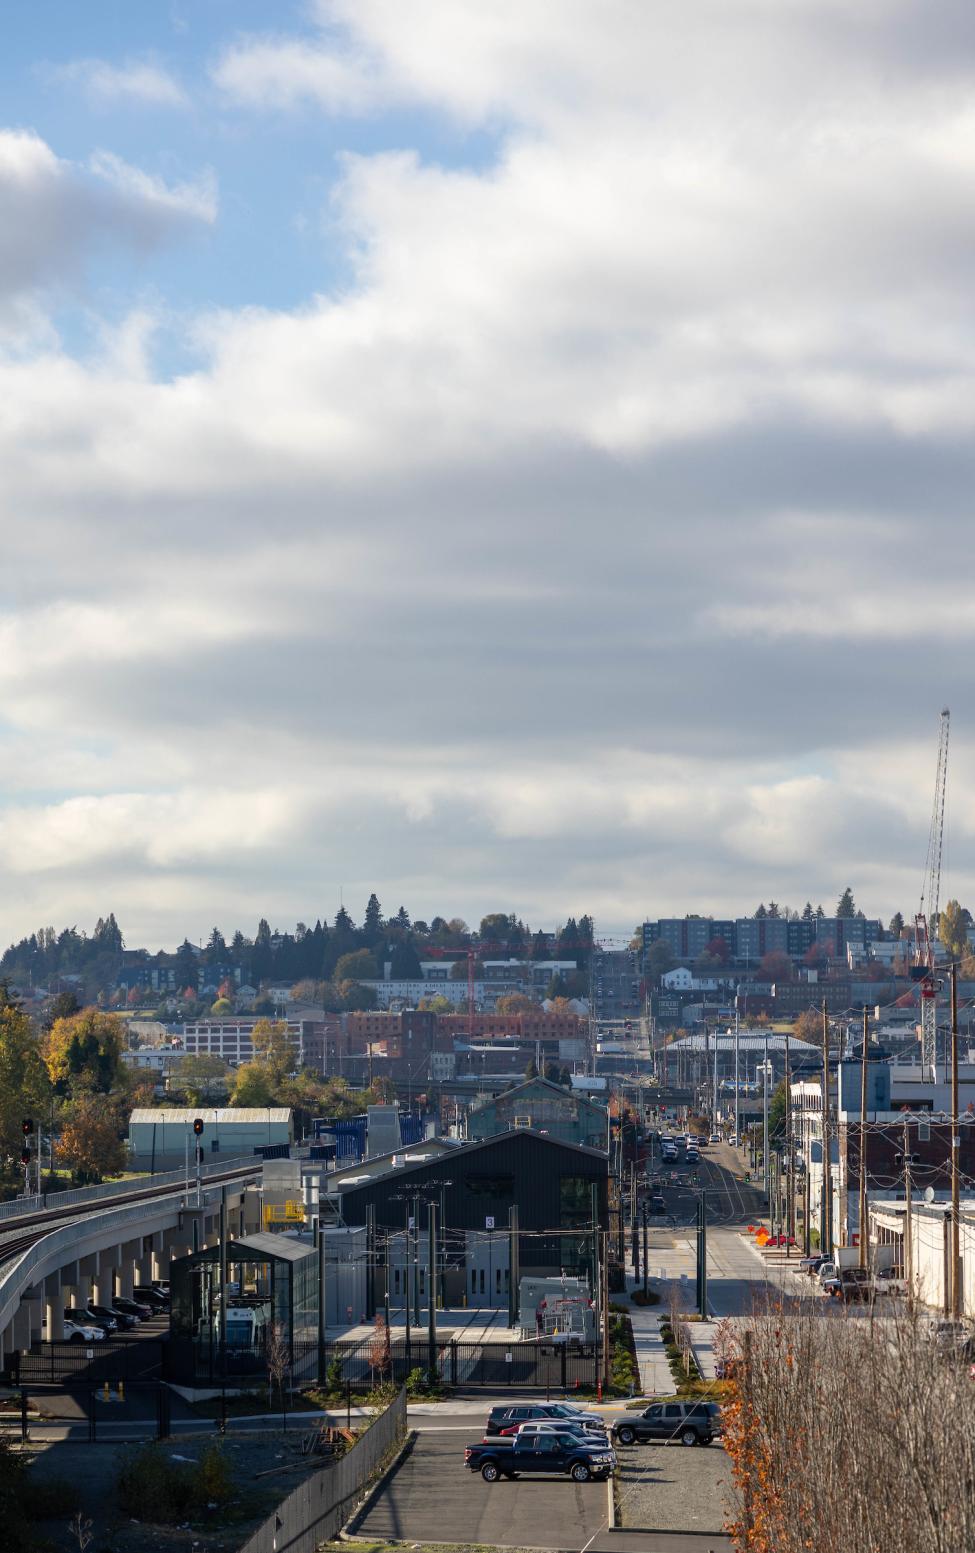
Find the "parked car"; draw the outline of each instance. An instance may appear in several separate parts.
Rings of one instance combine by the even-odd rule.
[[[830,1259],[825,1253],[822,1253],[801,1258],[798,1264],[799,1270],[805,1272],[811,1276],[815,1276],[822,1265]]]
[[[841,1298],[844,1302],[869,1301],[875,1296],[874,1281],[868,1268],[852,1267],[840,1270],[836,1288],[831,1290],[835,1297]]]
[[[88,1308],[72,1308],[65,1311],[65,1319],[70,1321],[77,1325],[96,1328],[102,1331],[103,1335],[108,1335],[116,1330],[116,1322],[96,1317]]]
[[[566,1419],[556,1420],[531,1420],[505,1425],[494,1438],[507,1438],[513,1436],[526,1437],[541,1433],[571,1433],[582,1439],[592,1440],[596,1435],[597,1431],[589,1429],[579,1421]]]
[[[97,1323],[103,1325],[106,1331],[111,1333],[118,1331],[124,1320],[122,1313],[118,1313],[107,1307],[89,1302],[84,1308],[84,1313]]]
[[[630,1414],[613,1425],[613,1438],[623,1445],[661,1441],[679,1440],[685,1446],[708,1445],[722,1434],[721,1413],[719,1404],[703,1401],[676,1401],[656,1402],[641,1412]]]
[[[720,1144],[721,1140],[721,1135],[717,1132],[712,1132],[709,1141],[712,1144]]]
[[[124,1313],[131,1315],[138,1321],[146,1320],[154,1314],[154,1308],[145,1302],[132,1300],[119,1295],[113,1302],[113,1307]]]
[[[102,1328],[79,1320],[70,1319],[66,1314],[64,1321],[64,1329],[65,1339],[74,1343],[93,1343],[105,1340],[106,1334]]]
[[[931,1319],[926,1329],[926,1334],[934,1344],[938,1352],[949,1358],[965,1360],[975,1359],[975,1337],[969,1327],[962,1321]]]
[[[169,1298],[159,1290],[151,1286],[140,1285],[135,1287],[134,1296],[139,1302],[147,1304],[156,1312],[161,1312],[169,1308]]]
[[[831,1257],[820,1263],[815,1275],[821,1285],[828,1281],[837,1279],[837,1268],[835,1263]]]
[[[466,1447],[464,1455],[465,1465],[472,1471],[479,1471],[485,1481],[494,1482],[501,1478],[514,1478],[523,1473],[539,1473],[569,1476],[575,1482],[604,1479],[611,1474],[616,1463],[615,1453],[607,1443],[587,1442],[570,1433],[553,1433],[524,1437],[515,1436],[509,1441],[495,1439]]]
[[[581,1425],[591,1432],[606,1434],[606,1424],[600,1416],[564,1403],[526,1403],[516,1405],[502,1404],[492,1408],[488,1417],[485,1432],[489,1435],[499,1435],[502,1429],[518,1423],[547,1420]]]
[[[110,1317],[115,1321],[118,1330],[130,1330],[138,1326],[138,1318],[114,1305],[106,1306],[92,1304],[87,1308],[96,1316]]]

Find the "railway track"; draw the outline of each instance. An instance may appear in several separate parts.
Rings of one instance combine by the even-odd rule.
[[[124,1206],[133,1206],[152,1199],[185,1195],[185,1186],[170,1185],[148,1187],[143,1191],[101,1197],[88,1208],[75,1203],[61,1209],[52,1207],[24,1216],[13,1230],[0,1236],[0,1266],[15,1259],[54,1229],[72,1222],[83,1221],[104,1211]],[[208,1177],[204,1184],[204,1190],[258,1174],[259,1166],[240,1166]]]

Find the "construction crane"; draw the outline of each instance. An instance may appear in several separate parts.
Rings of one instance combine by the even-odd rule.
[[[920,981],[922,1079],[933,1083],[936,1079],[937,1045],[937,981],[934,974],[934,944],[938,934],[941,872],[949,742],[950,712],[946,706],[941,712],[936,776],[925,866],[919,909],[915,917],[915,952],[914,979]]]

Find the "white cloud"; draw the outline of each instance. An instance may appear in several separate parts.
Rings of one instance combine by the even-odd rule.
[[[338,886],[425,914],[506,906],[538,919],[592,908],[606,927],[627,928],[644,911],[741,910],[763,899],[832,901],[849,879],[867,911],[910,910],[906,886],[922,863],[938,709],[967,701],[975,368],[970,298],[972,124],[969,10],[949,0],[920,28],[905,0],[849,6],[766,0],[487,6],[347,0],[320,8],[309,36],[237,41],[214,68],[221,90],[252,109],[314,103],[335,117],[395,111],[396,149],[356,153],[354,124],[328,209],[328,239],[348,260],[344,284],[293,307],[214,308],[185,325],[194,368],[155,376],[151,312],[139,303],[92,360],[72,359],[51,336],[0,359],[4,624],[0,648],[13,809],[0,850],[34,916],[83,921],[94,887],[134,933],[178,939],[235,914],[334,912]],[[208,183],[166,184],[104,152],[83,173],[32,135],[0,139],[1,288],[30,295],[110,219],[129,243],[216,218]],[[439,166],[419,150],[432,116],[448,116],[458,159],[474,124],[472,166]],[[957,888],[975,898],[974,817],[957,805]],[[953,756],[962,792],[974,751],[961,718]],[[23,932],[20,898],[1,919]]]
[[[166,211],[186,216],[212,224],[216,218],[218,201],[215,176],[210,171],[194,182],[169,186],[161,179],[125,162],[114,153],[103,150],[92,155],[89,163],[91,171],[125,196],[144,203],[148,207],[156,206]]]
[[[155,247],[188,223],[214,221],[217,193],[209,175],[195,184],[170,186],[106,151],[97,154],[86,169],[60,157],[33,131],[0,129],[0,300],[23,298],[40,288],[77,279],[90,253],[109,242],[140,249]]]
[[[100,58],[74,60],[51,71],[53,79],[79,83],[91,102],[99,106],[133,102],[150,107],[181,108],[187,105],[187,95],[177,79],[163,67],[151,61],[130,60],[118,65]]]

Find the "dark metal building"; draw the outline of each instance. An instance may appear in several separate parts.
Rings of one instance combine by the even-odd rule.
[[[349,1226],[370,1225],[376,1237],[375,1265],[388,1280],[389,1301],[396,1307],[405,1297],[406,1265],[420,1263],[424,1257],[407,1243],[408,1225],[416,1241],[425,1236],[429,1204],[435,1205],[438,1221],[438,1260],[446,1303],[508,1306],[511,1289],[511,1209],[517,1208],[517,1273],[553,1276],[563,1273],[593,1278],[594,1230],[605,1231],[608,1224],[608,1165],[606,1152],[557,1140],[530,1129],[513,1129],[482,1141],[460,1145],[437,1158],[415,1164],[393,1165],[359,1184],[354,1178],[342,1187],[336,1201],[343,1221]],[[422,1281],[424,1273],[420,1266],[414,1275]]]

